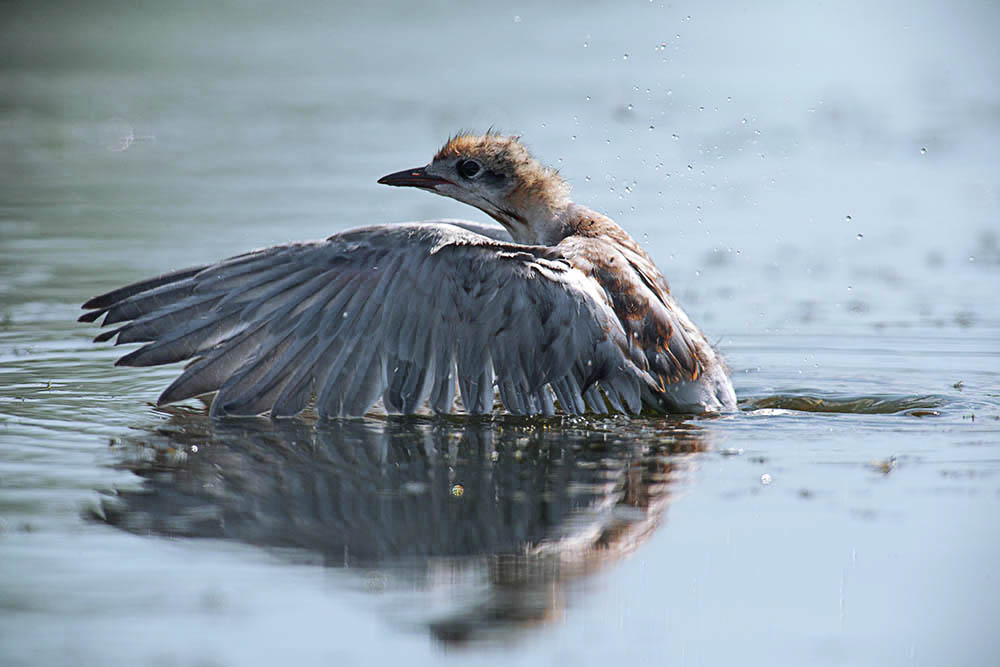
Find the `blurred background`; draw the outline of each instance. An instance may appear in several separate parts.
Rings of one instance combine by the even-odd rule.
[[[1000,305],[1000,6],[995,2],[659,2],[490,3],[182,2],[7,2],[0,10],[0,657],[5,664],[247,664],[387,661],[538,664],[630,660],[699,664],[985,664],[1000,651],[991,622],[999,615],[995,518],[1000,507]],[[529,469],[554,487],[488,482],[497,498],[552,487],[557,495],[591,484],[516,452],[559,445],[575,452],[566,465],[611,469],[607,493],[576,498],[518,544],[586,535],[576,513],[596,505],[629,505],[640,532],[617,565],[570,578],[590,582],[567,603],[537,598],[567,578],[542,566],[526,633],[509,630],[518,614],[479,600],[462,627],[386,611],[432,607],[440,586],[476,599],[475,586],[428,556],[391,594],[371,593],[369,570],[332,569],[323,526],[289,537],[299,556],[283,556],[288,541],[255,538],[282,505],[257,485],[222,484],[216,497],[189,490],[214,488],[213,469],[174,457],[215,441],[231,466],[254,471],[262,446],[213,430],[198,414],[164,414],[148,407],[177,369],[114,369],[115,351],[88,343],[95,330],[73,322],[85,298],[142,277],[280,242],[321,237],[358,225],[441,217],[484,218],[456,202],[375,184],[386,173],[426,163],[451,133],[491,127],[515,134],[573,185],[575,200],[610,215],[649,250],[686,309],[728,357],[745,411],[728,419],[697,421],[698,447],[688,447],[690,424],[593,422],[571,426],[495,423],[470,435],[462,425],[425,425],[401,435],[380,423],[319,438],[324,450],[383,442],[370,474],[379,475],[431,441],[430,463],[376,489],[453,488],[462,453],[447,444],[472,438],[480,463],[506,481]],[[191,535],[190,509],[251,512],[247,530],[215,531],[208,542],[151,538],[145,534]],[[689,472],[665,494],[655,489],[636,502],[628,469],[653,470],[665,457]],[[473,635],[501,616],[507,655],[480,646],[454,656],[440,638]],[[452,556],[509,554],[512,543],[498,538]],[[99,493],[126,494],[109,527]],[[347,520],[356,536],[383,524],[362,514]],[[579,453],[610,436],[621,445],[595,458]],[[372,560],[377,567],[402,554],[400,546]],[[455,516],[441,509],[440,526],[454,528]],[[129,491],[154,498],[136,507]],[[306,435],[264,437],[287,444]]]

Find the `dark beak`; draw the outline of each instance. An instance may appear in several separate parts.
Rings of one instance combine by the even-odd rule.
[[[405,186],[433,189],[436,185],[451,184],[448,180],[427,174],[425,167],[419,167],[405,170],[387,175],[379,179],[377,183],[387,185],[404,187]]]

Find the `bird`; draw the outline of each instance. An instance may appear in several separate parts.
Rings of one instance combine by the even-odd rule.
[[[456,220],[380,224],[349,229],[318,241],[288,243],[244,253],[216,263],[179,270],[113,290],[86,301],[80,321],[119,325],[96,336],[94,342],[145,343],[116,361],[116,365],[142,367],[189,361],[182,373],[159,395],[157,406],[212,394],[210,415],[293,417],[311,408],[319,418],[359,417],[380,409],[387,414],[488,414],[504,409],[513,415],[685,413],[722,413],[736,410],[736,396],[723,357],[677,304],[664,277],[642,247],[608,217],[572,201],[569,186],[557,170],[541,165],[519,138],[490,130],[483,134],[462,132],[450,137],[427,165],[382,176],[379,184],[415,188],[461,201],[486,213],[500,225]]]

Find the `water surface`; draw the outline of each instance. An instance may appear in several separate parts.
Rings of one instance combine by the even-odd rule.
[[[1000,482],[1000,180],[999,13],[992,3],[854,4],[818,7],[589,3],[560,9],[426,4],[344,7],[264,3],[132,5],[5,5],[0,26],[0,652],[3,664],[438,664],[600,664],[991,664],[1000,653],[997,637]],[[740,414],[704,419],[371,419],[329,423],[210,422],[196,403],[161,411],[149,405],[179,370],[114,368],[120,350],[89,342],[96,330],[74,322],[84,299],[138,278],[288,240],[318,238],[365,223],[480,215],[446,199],[377,186],[378,176],[425,162],[451,132],[491,126],[514,132],[572,182],[577,200],[612,216],[648,248],[686,309],[727,355],[741,402]]]

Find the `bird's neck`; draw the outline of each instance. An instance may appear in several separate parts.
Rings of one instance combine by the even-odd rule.
[[[569,202],[559,207],[545,206],[521,208],[517,211],[504,211],[502,216],[493,216],[507,228],[515,242],[531,245],[555,246],[568,236],[595,236],[621,230],[615,223],[605,216],[586,207]]]

